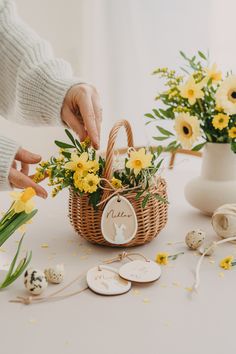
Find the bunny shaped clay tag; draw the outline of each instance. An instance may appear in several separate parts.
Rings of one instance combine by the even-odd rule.
[[[117,245],[127,244],[129,242],[134,238],[137,232],[138,223],[137,222],[137,217],[134,209],[132,205],[125,197],[121,196],[113,196],[108,202],[105,207],[103,211],[101,222],[101,228],[103,236],[105,240],[112,244]]]

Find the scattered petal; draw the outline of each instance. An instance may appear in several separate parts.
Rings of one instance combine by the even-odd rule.
[[[189,292],[192,292],[193,290],[193,288],[191,287],[185,287],[185,290]]]
[[[161,284],[159,285],[163,288],[167,288],[169,286],[166,284]]]
[[[35,319],[30,319],[29,322],[31,324],[36,324],[37,322],[37,320]]]
[[[143,298],[143,303],[147,304],[150,303],[150,299],[148,298]]]
[[[223,278],[225,276],[223,272],[219,272],[218,275],[219,277]]]
[[[41,244],[41,248],[48,248],[50,246],[46,243],[42,243],[44,244]]]
[[[80,256],[80,260],[84,260],[88,259],[88,256],[86,255],[82,256]]]

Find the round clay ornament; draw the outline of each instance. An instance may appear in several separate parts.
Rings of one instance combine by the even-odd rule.
[[[157,263],[150,260],[145,261],[141,260],[136,260],[125,264],[119,269],[119,274],[122,278],[133,282],[142,283],[147,283],[155,281],[159,279],[161,275],[161,268]]]
[[[103,236],[105,240],[112,244],[119,245],[126,244],[132,240],[136,236],[138,226],[136,213],[131,203],[125,197],[121,196],[113,196],[107,203],[104,209],[101,220],[101,228]]]
[[[199,229],[195,229],[197,230],[193,230],[187,233],[185,240],[186,245],[191,249],[194,250],[198,249],[203,243],[204,240],[206,236],[205,232]]]
[[[123,294],[129,291],[131,287],[131,282],[123,279],[119,276],[118,272],[115,268],[108,266],[104,265],[100,265],[93,268],[88,271],[86,276],[88,287],[93,291],[98,294],[103,295],[118,295]]]
[[[36,269],[29,269],[28,271],[27,269],[24,275],[24,284],[26,288],[31,294],[35,295],[39,295],[46,289],[48,284],[44,273],[43,271]]]

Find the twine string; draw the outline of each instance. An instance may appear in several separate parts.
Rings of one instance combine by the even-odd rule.
[[[199,259],[197,265],[196,264],[195,275],[195,280],[193,286],[193,290],[197,291],[198,286],[199,288],[200,282],[200,270],[202,262],[206,254],[217,246],[224,243],[234,241],[236,241],[236,236],[232,237],[231,237],[215,242],[214,242],[206,249],[205,250]]]
[[[62,295],[58,295],[60,294],[70,287],[75,283],[80,280],[84,279],[86,275],[88,270],[80,274],[74,279],[70,282],[58,290],[46,296],[17,296],[17,298],[12,300],[9,300],[9,302],[14,303],[19,303],[23,304],[28,305],[35,303],[38,303],[54,301],[65,299],[79,294],[83,292],[89,288],[87,284],[87,282],[83,285],[82,289],[69,293]],[[130,260],[130,261],[134,261],[133,260],[132,256],[140,256],[148,262],[149,261],[143,254],[134,252],[132,253],[123,252],[119,254],[116,257],[105,260],[101,263],[106,264],[110,264],[114,262],[120,261],[120,262],[124,260],[126,258]]]

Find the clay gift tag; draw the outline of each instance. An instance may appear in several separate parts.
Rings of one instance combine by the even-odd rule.
[[[127,280],[139,283],[145,283],[152,282],[159,279],[161,275],[161,267],[156,263],[150,260],[146,261],[139,260],[135,260],[125,264],[119,269],[119,275],[123,278]]]
[[[91,269],[87,272],[87,283],[89,288],[96,293],[103,295],[117,295],[125,293],[129,291],[131,287],[131,282],[123,279],[119,276],[118,272],[115,268],[108,266],[101,265],[95,267]]]
[[[120,245],[125,244],[132,240],[135,236],[137,231],[137,217],[134,209],[132,205],[125,197],[121,196],[113,196],[108,202],[105,207],[102,215],[101,224],[101,228],[103,236],[109,243]]]

